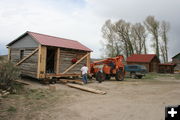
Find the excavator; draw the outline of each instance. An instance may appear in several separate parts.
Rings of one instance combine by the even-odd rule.
[[[119,55],[119,56],[111,58],[109,58],[91,63],[90,68],[90,73],[92,77],[97,78],[95,79],[99,82],[101,82],[105,80],[110,80],[111,77],[116,77],[114,78],[118,81],[120,81],[124,80],[125,73],[124,64],[125,64],[124,57],[121,55]]]

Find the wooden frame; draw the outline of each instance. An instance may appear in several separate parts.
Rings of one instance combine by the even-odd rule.
[[[74,64],[70,66],[65,70],[63,71],[65,72],[60,73],[60,68],[61,70],[60,66],[61,60],[60,62],[61,52],[61,48],[57,48],[56,50],[55,59],[55,73],[51,74],[46,73],[46,66],[47,62],[46,64],[47,52],[47,46],[39,45],[38,48],[37,48],[33,51],[27,56],[21,60],[16,64],[17,66],[21,64],[26,60],[36,53],[38,52],[37,63],[37,71],[36,78],[39,79],[49,78],[58,77],[67,77],[74,76],[78,76],[82,75],[79,73],[75,74],[77,73],[66,73],[71,70],[77,65],[85,59],[86,59],[86,62],[85,62],[88,68],[90,69],[90,52],[88,52],[84,55]],[[11,51],[9,47],[9,54],[8,58],[10,61],[10,53]]]
[[[72,65],[63,72],[62,74],[65,74],[66,73],[74,67],[83,60],[91,54],[89,53],[88,53],[85,55],[74,64]]]
[[[56,74],[60,73],[60,48],[57,48],[56,63]]]
[[[39,78],[45,78],[46,70],[46,61],[47,47],[45,46],[39,45],[38,61],[37,78],[41,79]]]

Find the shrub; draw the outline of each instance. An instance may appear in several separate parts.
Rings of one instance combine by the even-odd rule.
[[[2,60],[0,62],[0,89],[8,89],[13,87],[13,83],[14,83],[13,81],[19,78],[20,74],[20,72],[19,68],[14,65],[13,63]]]

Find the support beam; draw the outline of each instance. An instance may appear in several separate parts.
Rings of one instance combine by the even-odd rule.
[[[88,68],[88,73],[90,73],[90,52],[89,55],[87,57],[87,61],[86,65]]]
[[[60,73],[60,48],[57,48],[57,53],[56,58],[57,56],[56,61],[56,74]]]
[[[20,65],[22,63],[30,57],[36,53],[39,49],[40,48],[36,48],[34,51],[24,58],[17,63],[16,66]]]
[[[46,68],[46,58],[47,50],[46,46],[39,45],[38,61],[38,67],[37,74],[37,78],[45,78]]]
[[[63,72],[62,74],[65,74],[66,73],[74,67],[83,60],[91,53],[88,53],[85,55],[74,64],[72,65]]]
[[[8,61],[12,60],[11,59],[11,50],[8,46]]]

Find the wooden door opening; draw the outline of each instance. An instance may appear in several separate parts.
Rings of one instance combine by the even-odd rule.
[[[56,48],[51,47],[47,47],[47,51],[46,64],[46,73],[55,73],[55,56]]]

